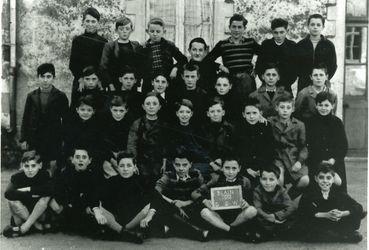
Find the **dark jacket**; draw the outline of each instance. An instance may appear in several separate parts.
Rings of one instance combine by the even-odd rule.
[[[99,116],[104,112],[108,110],[108,106],[107,99],[108,101],[108,96],[105,91],[104,91],[97,88],[96,89],[92,89],[90,90],[86,89],[82,91],[83,92],[77,91],[75,94],[76,99],[72,101],[70,105],[71,112],[76,112],[77,104],[78,101],[81,97],[89,95],[93,97],[95,113]]]
[[[225,114],[224,119],[228,121],[233,124],[240,121],[242,118],[243,105],[243,101],[241,96],[238,92],[233,89],[231,89],[227,94],[223,95],[215,94],[213,98],[217,97],[218,98],[224,102],[224,106]]]
[[[291,86],[297,78],[296,67],[294,60],[296,52],[296,43],[286,38],[283,44],[279,45],[276,44],[273,38],[267,39],[262,42],[256,64],[255,69],[260,79],[261,79],[264,69],[265,65],[268,63],[273,63],[277,64],[280,74],[280,80],[278,86],[284,86],[286,91],[291,92]]]
[[[41,101],[40,97],[41,93],[40,87],[28,94],[26,99],[21,128],[20,142],[26,141],[31,148],[35,149],[44,157],[55,160],[59,154],[61,149],[63,136],[64,135],[63,126],[67,120],[69,111],[68,104],[68,100],[66,94],[54,87],[53,86],[48,98],[45,113],[42,112]]]
[[[127,101],[129,113],[132,118],[137,119],[143,115],[144,115],[144,109],[143,111],[142,106],[144,99],[144,97],[140,91],[139,93],[136,89],[133,89],[129,90],[117,90],[113,92],[110,94],[110,98],[111,98],[115,95],[121,96],[123,99]]]
[[[197,125],[204,121],[204,118],[206,114],[206,103],[208,99],[207,92],[198,86],[193,90],[188,90],[185,88],[180,91],[176,97],[179,102],[183,99],[187,99],[191,101],[193,105],[194,114],[191,121]]]

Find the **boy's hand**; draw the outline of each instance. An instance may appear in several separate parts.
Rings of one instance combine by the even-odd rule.
[[[179,208],[187,206],[193,202],[189,201],[175,200],[174,199],[172,203]]]
[[[203,203],[208,209],[212,210],[212,205],[210,200],[206,199],[205,200],[204,198]]]
[[[107,220],[105,216],[104,216],[99,208],[93,210],[95,218],[98,223],[98,224],[103,225],[105,225],[107,222]]]
[[[171,71],[169,76],[172,80],[173,79],[177,77],[177,71],[178,71],[177,67],[174,67]]]
[[[221,159],[217,159],[213,161],[208,164],[212,167],[213,171],[217,171],[221,169],[222,162]]]
[[[294,172],[298,172],[301,168],[302,167],[300,162],[298,161],[296,162],[295,163],[292,167],[292,171]]]
[[[110,91],[115,91],[116,90],[113,84],[109,84],[109,87]]]
[[[219,70],[225,73],[229,74],[230,73],[228,69],[228,68],[223,65],[219,65]]]
[[[189,217],[185,212],[183,209],[179,208],[179,211],[182,218],[189,219]]]
[[[276,219],[274,214],[268,214],[265,218],[266,220],[272,223],[275,223]]]
[[[21,149],[24,150],[28,150],[28,144],[25,140],[22,144],[21,142]]]
[[[242,199],[241,204],[241,209],[245,209],[250,206],[246,200]]]
[[[259,121],[257,122],[267,124],[268,122],[269,121],[260,114],[259,117]]]
[[[18,188],[17,190],[21,192],[30,192],[30,187],[26,187],[22,188]]]
[[[253,169],[249,168],[248,167],[247,172],[248,174],[255,178],[258,176],[259,176],[259,171],[254,171]]]
[[[140,227],[142,228],[146,228],[149,226],[149,222],[152,220],[152,215],[147,215],[145,218],[140,221]]]
[[[322,163],[328,164],[332,166],[335,164],[335,159],[331,158],[328,160],[323,160]]]

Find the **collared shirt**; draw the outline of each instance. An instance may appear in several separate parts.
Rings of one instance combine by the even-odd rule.
[[[176,176],[177,177],[176,180],[179,181],[185,181],[191,178],[189,175],[190,174],[188,174],[183,177],[180,177],[177,173]]]

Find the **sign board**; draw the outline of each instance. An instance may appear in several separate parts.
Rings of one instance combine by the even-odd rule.
[[[212,206],[214,210],[219,210],[234,209],[241,208],[241,202],[243,198],[242,195],[242,189],[240,185],[236,186],[231,186],[223,187],[211,188],[211,198]]]

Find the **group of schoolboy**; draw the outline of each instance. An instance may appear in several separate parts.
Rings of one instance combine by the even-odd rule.
[[[126,16],[116,22],[117,41],[108,42],[97,33],[100,14],[95,8],[88,8],[83,15],[84,33],[73,40],[70,61],[70,66],[74,79],[70,107],[65,94],[53,86],[55,71],[53,64],[44,63],[36,71],[41,86],[27,95],[21,132],[22,147],[26,150],[21,161],[21,172],[12,175],[5,193],[11,212],[11,223],[2,231],[5,237],[23,236],[31,232],[53,232],[61,230],[103,239],[129,241],[141,244],[146,236],[186,236],[203,241],[212,236],[221,237],[225,236],[244,241],[257,242],[273,239],[298,239],[312,241],[334,241],[359,242],[363,238],[357,230],[366,213],[360,205],[348,195],[344,159],[347,149],[347,141],[342,121],[334,115],[336,95],[330,88],[329,80],[337,69],[334,45],[321,34],[325,19],[316,13],[308,18],[309,35],[297,44],[286,38],[288,23],[282,19],[274,19],[271,24],[273,38],[265,40],[260,47],[254,39],[243,37],[248,22],[242,15],[234,14],[229,23],[231,37],[221,41],[206,55],[208,47],[203,38],[194,38],[189,45],[190,61],[185,57],[173,43],[163,38],[165,28],[163,20],[155,17],[149,21],[147,29],[150,39],[143,45],[129,39],[134,24]],[[242,197],[239,208],[217,210],[211,200],[211,188],[241,185]],[[299,91],[295,102],[291,91],[291,84],[298,78]],[[264,84],[256,90],[255,78],[257,74]],[[259,55],[254,68],[252,60],[254,55]],[[214,61],[222,56],[223,65]]]

